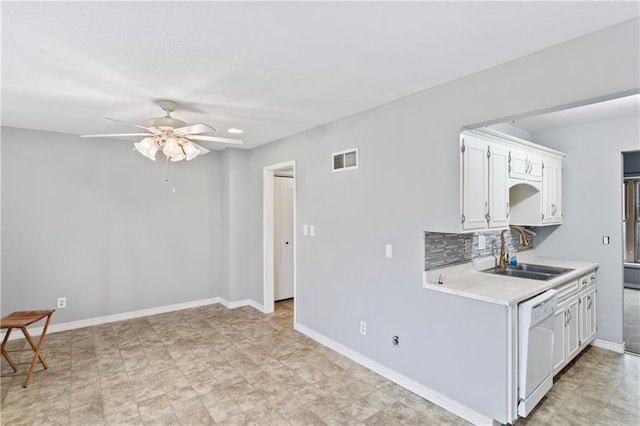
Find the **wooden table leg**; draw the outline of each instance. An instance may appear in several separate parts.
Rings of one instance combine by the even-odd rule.
[[[40,351],[43,345],[46,334],[52,314],[51,312],[47,317],[45,324],[38,342],[37,346],[34,345],[33,341],[26,328],[27,327],[22,327],[22,331],[30,345],[34,351],[34,355],[23,386],[25,388],[27,387],[36,364],[37,360],[39,359],[43,365],[46,370],[48,367],[44,359],[40,354]]]
[[[9,339],[10,334],[12,330],[13,329],[9,328],[3,340],[1,347],[2,355],[7,361],[15,372],[17,372],[17,367],[16,365],[10,357],[7,351],[6,350],[6,345]]]

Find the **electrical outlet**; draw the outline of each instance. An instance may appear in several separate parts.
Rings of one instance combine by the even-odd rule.
[[[392,345],[395,347],[399,346],[399,336],[395,335],[392,338]]]
[[[472,240],[470,239],[465,239],[464,242],[464,252],[465,256],[471,256],[472,252]]]
[[[57,308],[60,309],[66,308],[66,297],[59,297],[57,300]]]
[[[362,321],[360,321],[360,334],[365,335],[367,334],[367,326],[366,322]]]
[[[605,246],[606,245],[610,244],[610,237],[608,236],[603,236],[602,238],[602,242]]]

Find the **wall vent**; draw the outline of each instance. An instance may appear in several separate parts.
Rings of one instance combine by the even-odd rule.
[[[332,172],[338,172],[357,169],[359,164],[358,157],[358,148],[346,150],[345,151],[337,152],[332,154]]]

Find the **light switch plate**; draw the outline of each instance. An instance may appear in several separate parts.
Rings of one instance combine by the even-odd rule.
[[[314,225],[310,225],[309,228],[309,234],[311,237],[315,236],[315,227]]]
[[[385,247],[385,257],[388,258],[392,258],[392,245],[390,244],[386,244]]]
[[[304,236],[308,236],[309,232],[309,226],[306,224],[304,224],[303,227],[303,234]]]
[[[610,237],[608,236],[603,236],[602,238],[602,242],[605,246],[606,245],[610,244]]]
[[[484,235],[478,235],[478,248],[479,250],[483,250],[486,249],[486,236]]]

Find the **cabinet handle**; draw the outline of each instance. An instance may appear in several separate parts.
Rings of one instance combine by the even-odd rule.
[[[508,218],[510,215],[510,205],[508,201],[506,203],[506,217]]]
[[[552,210],[552,216],[555,216],[557,212],[557,208],[555,204],[553,203],[551,204]]]
[[[569,311],[565,311],[565,326],[567,326],[569,324],[570,320],[570,315]]]
[[[587,297],[588,302],[587,307],[587,309],[591,309],[592,303],[593,302],[591,297],[589,294]]]
[[[595,281],[596,277],[595,279],[595,275],[592,275],[590,278],[591,281]]]
[[[586,286],[588,283],[589,282],[585,279],[583,279],[582,284],[584,286]]]

